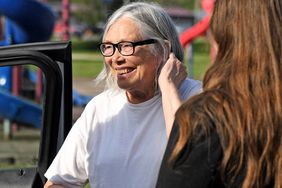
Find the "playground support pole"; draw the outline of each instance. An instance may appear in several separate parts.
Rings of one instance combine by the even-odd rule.
[[[187,62],[188,66],[188,76],[189,78],[193,78],[194,77],[194,73],[193,69],[194,71],[194,67],[193,63],[194,65],[193,58],[193,46],[191,42],[190,44],[188,44],[186,48],[187,50],[187,60],[188,64]]]
[[[3,19],[4,18],[0,17],[0,39],[1,41],[4,40],[3,29]]]
[[[21,66],[16,66],[12,67],[12,92],[15,96],[19,96],[20,94],[21,78],[21,73],[22,69]],[[13,131],[19,130],[18,129],[18,125],[16,123],[12,123],[12,126],[11,133],[9,134],[13,135]]]
[[[11,123],[8,119],[4,119],[3,124],[3,128],[4,140],[8,140],[12,139],[12,136]]]
[[[39,102],[40,104],[42,96],[42,92],[43,86],[42,87],[43,82],[42,81],[43,73],[41,69],[38,69],[37,72],[37,81],[35,91],[35,100],[38,104]],[[48,0],[41,0],[42,2],[47,3]]]
[[[36,85],[35,98],[36,102],[39,103],[41,102],[42,93],[43,85],[42,87],[43,82],[42,81],[43,73],[41,69],[38,69],[37,72],[37,81]]]
[[[68,41],[70,38],[69,26],[70,14],[70,4],[69,0],[63,0],[63,12],[62,10],[63,14],[61,15],[63,15],[64,31],[63,39],[64,41]]]
[[[12,93],[17,96],[21,95],[20,94],[20,90],[21,82],[20,83],[21,79],[20,81],[21,73],[21,67],[19,66],[14,66],[12,70],[13,79],[12,84]]]

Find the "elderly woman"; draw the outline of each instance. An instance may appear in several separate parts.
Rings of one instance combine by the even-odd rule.
[[[91,100],[80,117],[74,125],[62,147],[45,175],[49,179],[44,187],[83,187],[88,180],[92,188],[115,188],[151,188],[155,187],[160,165],[167,142],[167,137],[174,120],[174,114],[182,101],[201,91],[201,82],[187,78],[185,68],[182,64],[183,54],[173,23],[167,13],[158,5],[147,3],[132,3],[122,7],[111,16],[106,24],[103,41],[98,47],[104,57],[105,67],[97,78],[98,81],[106,81],[107,89],[102,93]]]

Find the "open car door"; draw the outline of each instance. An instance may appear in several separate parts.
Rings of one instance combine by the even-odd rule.
[[[26,167],[4,168],[0,168],[0,187],[19,188],[42,188],[46,180],[44,174],[62,144],[72,125],[72,89],[71,46],[70,42],[44,42],[42,43],[34,43],[8,46],[0,48],[0,67],[13,66],[34,66],[39,68],[44,73],[44,82],[42,102],[42,117],[40,121],[40,126],[39,151],[38,149],[36,164],[31,167]]]

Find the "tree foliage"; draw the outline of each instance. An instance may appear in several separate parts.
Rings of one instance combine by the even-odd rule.
[[[106,18],[114,11],[118,8],[124,3],[136,1],[137,0],[70,0],[70,2],[76,4],[80,5],[80,9],[72,13],[72,17],[73,15],[77,20],[85,23],[90,25],[94,25],[98,22],[101,21],[105,21]],[[188,10],[193,10],[197,5],[199,0],[155,0],[152,2],[156,2],[160,4],[165,7],[176,7],[176,6],[184,8]],[[63,0],[61,0],[47,0],[50,2],[59,2]]]
[[[76,11],[72,13],[75,18],[79,21],[83,22],[90,25],[94,25],[98,22],[104,19],[105,19],[104,10],[103,11],[103,6],[100,0],[79,0],[80,8]]]
[[[157,2],[162,5],[168,7],[173,7],[178,6],[184,8],[188,10],[192,10],[196,7],[195,6],[197,0],[155,0],[155,2]]]

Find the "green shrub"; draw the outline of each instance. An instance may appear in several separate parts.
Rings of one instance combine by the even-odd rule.
[[[205,38],[199,38],[193,41],[193,51],[197,53],[202,53],[209,54],[210,52],[210,46],[209,41]]]
[[[76,40],[72,41],[72,50],[75,51],[98,51],[98,47],[97,47],[100,42],[99,40],[86,40],[88,41],[80,40]]]

